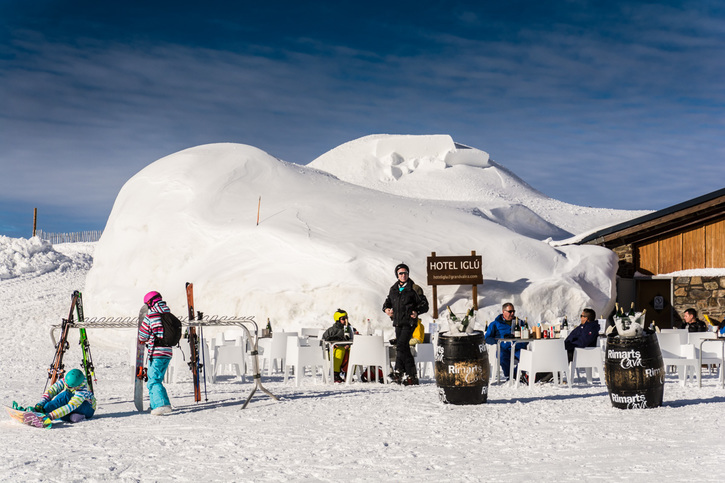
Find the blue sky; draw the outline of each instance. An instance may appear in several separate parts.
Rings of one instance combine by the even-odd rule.
[[[449,134],[458,142],[482,149],[537,189],[555,199],[587,206],[629,209],[659,209],[725,187],[725,4],[719,1],[628,2],[552,1],[247,2],[204,2],[0,0],[0,160],[0,235],[29,237],[32,231],[32,209],[39,207],[38,227],[50,232],[102,229],[121,186],[143,167],[164,156],[202,143],[227,142],[250,144],[286,161],[305,164],[342,143],[370,134]]]

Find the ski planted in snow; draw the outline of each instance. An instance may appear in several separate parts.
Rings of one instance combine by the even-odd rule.
[[[145,317],[148,312],[148,307],[145,303],[139,311],[138,320],[138,330],[136,342],[136,362],[134,376],[134,403],[136,408],[139,412],[143,412],[144,382],[148,380],[147,375],[147,370],[145,367],[145,343],[140,341],[139,337],[140,333],[140,329]]]
[[[44,390],[47,389],[48,381],[51,385],[64,376],[65,372],[63,361],[63,357],[66,351],[69,347],[67,340],[69,329],[74,323],[73,319],[76,308],[79,292],[75,291],[72,295],[72,300],[69,314],[67,319],[63,319],[61,329],[61,335],[59,340],[55,347],[56,351],[52,362],[48,370],[48,379]]]
[[[195,402],[201,402],[200,385],[200,373],[201,365],[199,361],[199,342],[195,327],[192,324],[196,317],[194,306],[193,287],[192,283],[187,282],[186,287],[187,301],[189,320],[188,334],[187,335],[190,347],[190,359],[189,366],[192,372],[194,388],[194,396]]]
[[[94,393],[93,383],[96,382],[94,367],[90,350],[90,345],[87,336],[85,328],[79,328],[80,337],[79,344],[81,345],[82,357],[81,365],[84,371],[86,377],[87,385],[91,393]],[[73,293],[77,294],[76,305],[77,322],[84,322],[84,316],[82,299],[82,295],[78,290]]]

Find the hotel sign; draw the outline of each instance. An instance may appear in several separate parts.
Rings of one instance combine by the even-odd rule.
[[[432,286],[441,285],[476,285],[483,284],[482,267],[482,258],[480,255],[462,256],[446,256],[440,257],[434,255],[427,257],[427,283]]]

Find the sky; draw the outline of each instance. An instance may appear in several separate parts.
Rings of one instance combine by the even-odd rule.
[[[216,2],[121,2],[1,0],[0,9],[0,235],[30,237],[34,207],[38,207],[38,228],[53,232],[103,229],[119,189],[139,170],[161,157],[201,144],[227,142],[249,144],[283,160],[305,165],[340,144],[371,134],[450,134],[456,142],[479,148],[541,192],[562,201],[586,206],[626,209],[660,209],[724,187],[725,117],[725,7],[718,1],[628,2],[613,1],[409,2]]]

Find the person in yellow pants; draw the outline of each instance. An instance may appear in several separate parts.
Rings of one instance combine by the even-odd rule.
[[[349,324],[349,318],[347,312],[338,308],[334,315],[334,324],[324,332],[322,336],[323,340],[330,342],[352,340],[353,334],[358,332]],[[333,352],[333,359],[334,381],[337,383],[344,382],[347,368],[347,362],[349,351],[349,345],[342,345],[336,347]]]

